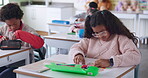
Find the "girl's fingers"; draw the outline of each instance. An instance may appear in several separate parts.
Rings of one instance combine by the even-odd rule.
[[[2,37],[2,40],[5,40],[5,37]]]
[[[100,60],[96,60],[98,61],[95,61],[94,66],[99,67],[101,66],[101,64]]]
[[[79,61],[78,57],[75,57],[74,59],[74,63],[78,64],[79,62]]]
[[[79,64],[80,60],[81,59],[76,59],[76,64]]]
[[[85,60],[83,58],[82,64],[84,65],[85,64]]]
[[[83,57],[77,56],[74,58],[74,63],[78,64],[83,63],[81,64],[85,64],[85,61]]]
[[[95,62],[94,66],[99,67],[109,67],[110,65],[109,59],[102,59],[95,61]]]
[[[77,64],[77,58],[74,58],[74,63]]]
[[[8,40],[8,38],[4,36],[3,38],[2,36],[2,40]]]
[[[12,40],[15,40],[16,38],[16,36],[14,34],[12,37]]]
[[[102,67],[101,66],[100,64],[94,64],[94,66],[98,67]]]
[[[77,64],[80,64],[81,60],[81,58],[79,57],[77,57]]]

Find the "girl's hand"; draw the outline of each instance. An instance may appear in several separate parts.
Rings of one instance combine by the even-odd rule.
[[[83,56],[84,55],[79,54],[75,56],[74,59],[74,63],[77,64],[81,64],[79,63],[85,64],[85,60]]]
[[[12,40],[16,40],[16,36],[14,34],[12,37]]]
[[[4,36],[0,39],[3,40],[9,40],[9,38],[5,36]]]
[[[72,32],[78,33],[78,30],[80,29],[76,28],[72,30],[74,31]]]
[[[86,19],[80,18],[79,17],[78,21],[81,22],[85,20]]]
[[[95,60],[94,66],[99,67],[110,67],[110,63],[109,59],[100,59],[96,61]]]

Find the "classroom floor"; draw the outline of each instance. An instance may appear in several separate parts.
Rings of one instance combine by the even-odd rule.
[[[146,45],[141,45],[139,49],[140,50],[142,54],[142,58],[139,69],[139,78],[148,78],[148,44]]]

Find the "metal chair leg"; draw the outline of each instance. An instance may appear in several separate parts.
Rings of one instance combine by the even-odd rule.
[[[134,70],[134,78],[138,78],[139,74],[138,75],[139,66],[138,64]]]

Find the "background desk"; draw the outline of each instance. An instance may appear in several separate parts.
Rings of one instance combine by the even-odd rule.
[[[29,57],[29,50],[32,48],[23,48],[19,50],[0,50],[0,67],[8,65],[22,60],[25,60],[25,64],[29,64],[29,60],[30,62]]]
[[[80,38],[79,38],[75,35],[67,35],[67,33],[62,33],[64,34],[61,33],[57,34],[52,34],[48,36],[44,36],[45,40],[46,47],[49,52],[49,53],[48,55],[48,51],[47,53],[47,58],[49,54],[50,54],[51,57],[51,47],[59,48],[68,49],[69,50],[71,46],[75,43],[79,42]]]
[[[54,61],[59,62],[57,61],[65,63],[66,62],[67,64],[68,60],[68,56],[66,55],[57,55],[53,56],[50,58],[34,63],[24,66],[17,68],[19,69],[17,69],[13,71],[17,73],[17,78],[38,78],[36,77],[41,78],[51,78],[49,77],[56,78],[122,78],[120,77],[125,78],[133,78],[134,73],[133,72],[133,68],[134,70],[135,66],[125,67],[114,68],[106,69],[103,71],[99,72],[99,74],[98,75],[93,77],[94,76],[90,76],[78,74],[69,73],[61,72],[52,71],[50,70],[40,73],[36,72],[40,69],[44,69],[45,68],[44,65]]]
[[[69,29],[69,27],[72,25],[59,24],[52,23],[48,23],[48,31],[50,35],[52,33],[50,32],[61,33],[68,33]]]

